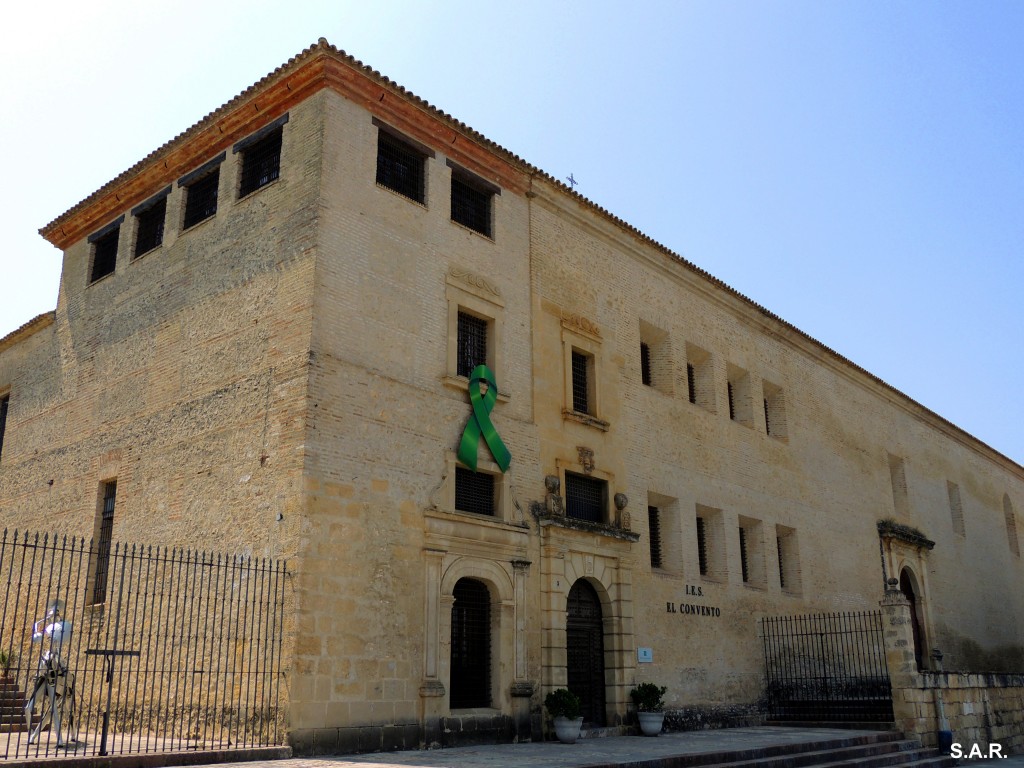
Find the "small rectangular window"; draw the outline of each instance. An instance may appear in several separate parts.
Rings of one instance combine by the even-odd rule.
[[[2,459],[2,452],[3,448],[10,397],[9,394],[7,395],[0,396],[0,459]]]
[[[187,229],[215,215],[218,206],[219,167],[186,186],[184,218],[182,228]]]
[[[378,147],[376,183],[420,203],[425,203],[425,155],[416,148],[383,130],[378,130]]]
[[[650,347],[646,342],[641,342],[640,348],[641,354],[641,379],[643,384],[647,386],[652,386],[651,365],[651,356]]]
[[[455,508],[459,511],[490,516],[495,516],[495,476],[486,472],[474,472],[468,468],[456,467],[455,488]]]
[[[708,575],[708,562],[707,533],[705,519],[701,516],[697,516],[696,521],[698,555],[699,573],[703,576]]]
[[[566,515],[571,518],[600,523],[604,523],[606,519],[605,511],[607,504],[607,482],[601,479],[565,472],[565,489]]]
[[[468,176],[453,170],[451,180],[451,219],[456,222],[488,237],[492,237],[492,207],[493,193]]]
[[[727,391],[730,419],[749,427],[753,427],[753,420],[754,408],[752,398],[750,373],[733,365],[729,364],[727,368]]]
[[[241,172],[238,197],[241,198],[269,184],[279,178],[283,130],[279,128],[242,149]]]
[[[962,502],[958,485],[951,481],[947,481],[947,491],[951,517],[952,527],[955,533],[961,537],[965,537],[965,529]]]
[[[780,525],[776,525],[776,536],[780,586],[783,591],[790,593],[801,593],[801,573],[799,559],[798,537],[795,529]]]
[[[163,197],[137,214],[135,251],[134,255],[136,258],[160,246],[163,240],[167,198]]]
[[[742,526],[739,530],[739,538],[741,565],[742,580],[745,584],[750,581],[750,574],[748,560],[748,556],[746,534],[746,530]]]
[[[95,282],[115,272],[117,254],[119,242],[119,226],[115,226],[111,230],[100,236],[92,242],[93,249],[90,282]]]
[[[103,483],[103,495],[98,530],[93,543],[94,574],[91,604],[103,604],[106,600],[108,575],[117,484],[115,479]]]
[[[696,380],[694,364],[690,363],[687,363],[687,376],[688,398],[689,402],[696,405],[697,399]]]
[[[735,400],[733,383],[731,381],[727,383],[727,392],[729,411],[729,416],[730,420],[736,420]]]
[[[651,567],[657,569],[662,569],[662,550],[660,510],[656,507],[652,506],[648,506],[649,543],[650,547],[650,557]]]
[[[762,382],[764,398],[763,399],[766,434],[777,440],[786,441],[788,437],[786,402],[785,394],[781,387],[766,380]]]
[[[458,314],[457,343],[457,375],[469,377],[476,366],[487,363],[487,351],[488,321],[484,319],[460,310]]]
[[[591,380],[592,356],[573,349],[571,358],[572,372],[572,390],[573,410],[579,413],[590,414],[592,406],[591,389]]]

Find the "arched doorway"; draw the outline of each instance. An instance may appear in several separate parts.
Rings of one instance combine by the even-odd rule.
[[[569,593],[567,608],[567,660],[568,688],[580,698],[582,715],[585,723],[599,727],[605,725],[605,681],[603,635],[603,619],[600,599],[594,588],[581,578],[572,587]]]
[[[919,598],[914,587],[914,577],[908,568],[903,568],[900,577],[900,590],[910,603],[910,609],[915,658],[918,671],[924,669],[923,638],[922,624],[920,616]]]

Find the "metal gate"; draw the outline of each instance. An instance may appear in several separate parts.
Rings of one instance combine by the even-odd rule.
[[[286,570],[284,562],[173,548],[91,542],[78,538],[4,531],[0,544],[0,734],[0,754],[4,759],[245,748],[279,744],[284,733],[279,691]]]
[[[766,698],[770,716],[772,720],[818,721],[892,722],[893,718],[891,689],[884,651],[882,613],[876,612],[840,613],[762,618],[762,627],[767,679]]]

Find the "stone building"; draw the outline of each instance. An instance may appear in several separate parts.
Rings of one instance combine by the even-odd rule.
[[[1017,514],[1024,508],[1024,468],[504,149],[321,40],[42,228],[41,234],[65,254],[57,307],[0,340],[0,515],[5,525],[101,536],[105,520],[114,538],[207,546],[288,559],[294,577],[284,660],[290,741],[300,750],[345,751],[481,739],[538,738],[544,693],[567,684],[582,696],[588,721],[613,728],[628,720],[630,687],[648,679],[668,686],[668,706],[689,713],[753,712],[765,686],[759,617],[876,609],[890,577],[912,596],[923,666],[932,647],[943,649],[947,669],[1024,670],[1024,600]],[[464,432],[475,423],[470,375],[486,364],[498,392],[478,407],[512,457],[505,469],[494,437],[478,439],[476,472],[458,457]]]

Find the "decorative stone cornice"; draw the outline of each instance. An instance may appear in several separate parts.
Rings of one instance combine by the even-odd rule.
[[[597,339],[601,339],[601,331],[599,326],[582,315],[575,313],[570,313],[563,310],[561,313],[561,319],[563,326],[593,337]]]
[[[492,283],[483,277],[474,273],[456,266],[452,266],[449,270],[448,275],[453,280],[483,291],[497,298],[501,298],[500,290]]]
[[[912,546],[923,548],[930,550],[934,548],[935,542],[927,538],[921,531],[908,525],[902,524],[890,519],[878,520],[877,528],[879,535],[882,539],[890,539],[908,544]]]

